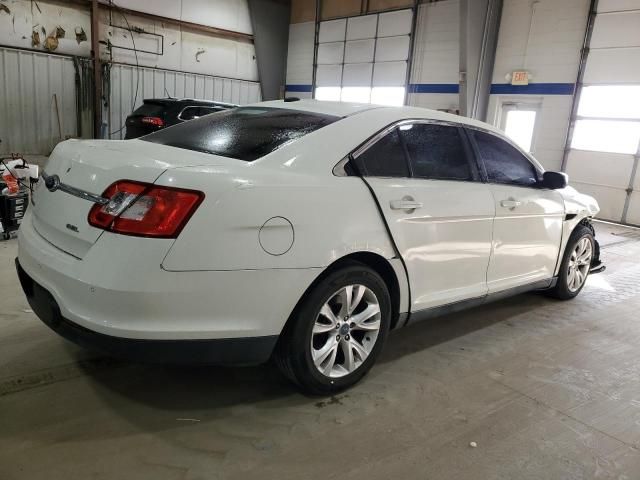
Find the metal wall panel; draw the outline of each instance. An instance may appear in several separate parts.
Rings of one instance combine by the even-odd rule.
[[[17,152],[34,155],[48,155],[59,141],[77,134],[76,114],[75,72],[72,58],[63,56],[0,47],[0,140],[0,153]]]
[[[107,138],[122,139],[125,133],[123,126],[127,116],[136,108],[140,106],[145,98],[165,98],[169,96],[179,98],[194,98],[227,102],[241,105],[261,101],[260,86],[258,82],[254,82],[181,72],[132,66],[121,64],[112,64],[109,74],[110,99],[107,111]]]

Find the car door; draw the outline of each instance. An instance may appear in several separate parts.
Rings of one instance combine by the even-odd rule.
[[[541,188],[539,183],[541,172],[521,151],[505,140],[492,133],[470,129],[469,133],[477,153],[480,157],[485,176],[495,202],[495,217],[493,235],[493,248],[487,276],[488,289],[490,293],[540,282],[550,281],[553,277],[560,247],[564,217],[564,203],[560,194],[553,190]]]
[[[483,297],[486,293],[486,274],[490,256],[494,207],[493,198],[486,184],[482,183],[471,157],[471,150],[458,126],[416,121],[402,124],[385,132],[377,142],[354,154],[356,166],[373,191],[398,249],[406,265],[411,291],[411,311],[415,312],[469,298]]]

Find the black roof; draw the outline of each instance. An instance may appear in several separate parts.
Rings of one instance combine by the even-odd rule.
[[[143,102],[147,103],[169,105],[174,105],[179,104],[199,106],[222,106],[232,108],[238,105],[230,103],[208,100],[201,99],[183,98],[151,98],[149,99],[144,99]]]

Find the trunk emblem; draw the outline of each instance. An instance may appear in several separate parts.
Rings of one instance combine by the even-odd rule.
[[[79,231],[77,226],[70,224],[66,224],[66,228],[73,231],[77,233]]]

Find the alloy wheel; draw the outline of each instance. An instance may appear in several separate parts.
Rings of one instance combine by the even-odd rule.
[[[570,292],[577,292],[583,285],[586,280],[591,264],[593,248],[590,239],[587,237],[583,237],[577,244],[571,254],[569,261],[567,273],[567,286]]]
[[[335,378],[344,376],[353,372],[363,364],[375,346],[381,327],[381,311],[378,299],[372,290],[362,285],[347,285],[331,295],[321,308],[314,322],[311,339],[311,350],[313,361],[317,369],[325,376]]]

